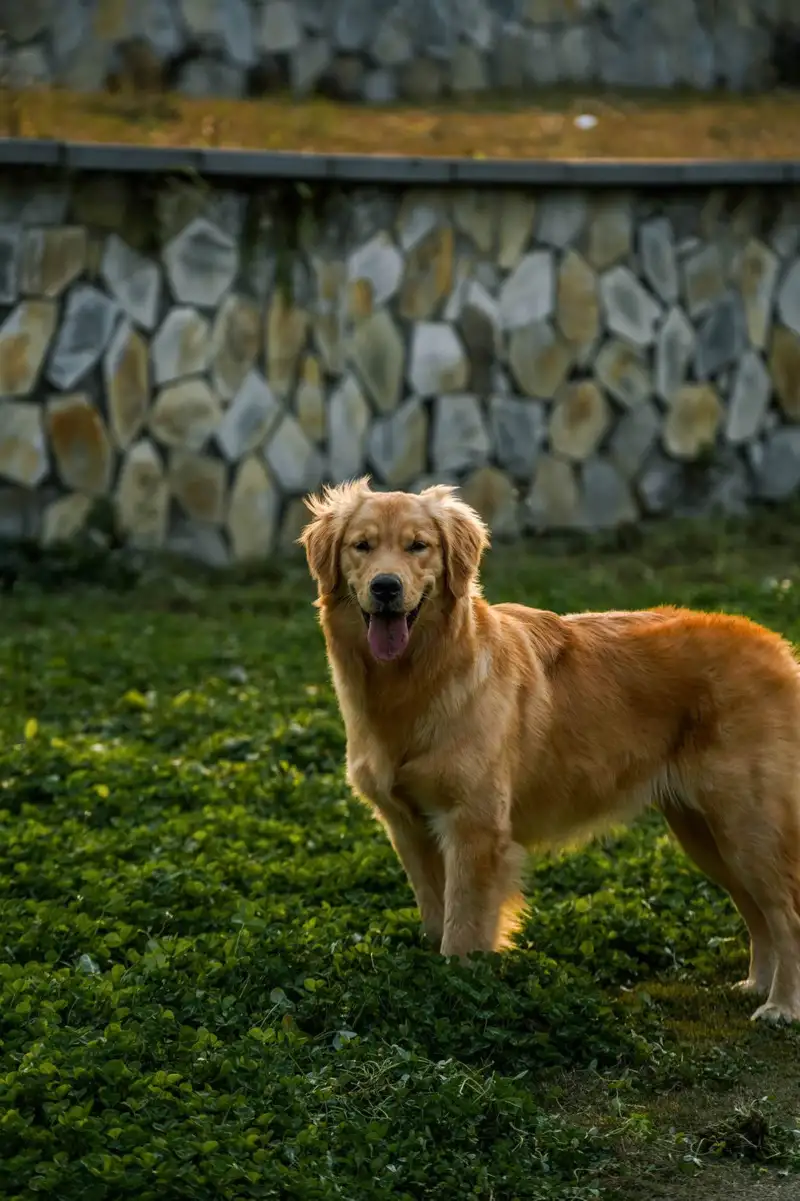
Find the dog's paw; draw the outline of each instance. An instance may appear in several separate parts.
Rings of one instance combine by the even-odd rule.
[[[761,1021],[773,1025],[789,1024],[795,1022],[800,1022],[800,1005],[786,1006],[767,1001],[758,1008],[751,1017],[751,1021]]]

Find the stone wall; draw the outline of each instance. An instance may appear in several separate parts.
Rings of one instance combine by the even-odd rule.
[[[499,88],[525,93],[560,85],[663,88],[765,88],[776,81],[800,83],[800,16],[796,0],[1,0],[0,29],[5,31],[5,76],[14,84],[58,83],[75,89],[98,90],[114,78],[139,87],[168,87],[190,95],[240,97],[291,87],[297,95],[318,92],[381,103],[403,98],[427,102],[441,95],[466,95]]]
[[[800,199],[795,188],[646,191],[299,189],[236,191],[194,182],[89,174],[49,179],[0,172],[0,537],[58,541],[79,532],[97,498],[109,498],[124,537],[140,547],[164,547],[215,564],[266,556],[291,544],[300,527],[304,491],[370,471],[380,486],[415,489],[432,480],[457,482],[502,538],[544,529],[603,528],[661,514],[740,513],[757,499],[781,500],[800,488]]]

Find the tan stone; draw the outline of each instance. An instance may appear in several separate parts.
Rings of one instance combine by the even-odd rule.
[[[596,276],[589,264],[575,251],[570,250],[565,255],[559,270],[557,292],[557,317],[559,328],[566,339],[582,350],[589,347],[596,341],[600,331],[600,306]]]
[[[423,320],[432,317],[452,288],[454,269],[454,239],[452,227],[439,225],[407,252],[405,273],[400,293],[399,308],[401,316],[411,320]]]
[[[326,370],[332,375],[340,375],[344,369],[344,328],[343,311],[336,310],[328,312],[314,314],[313,320],[313,331],[314,343],[319,353]]]
[[[686,306],[690,317],[695,318],[705,312],[723,295],[726,285],[723,261],[719,247],[715,245],[707,245],[699,252],[686,260],[683,265]]]
[[[204,381],[199,379],[190,379],[166,386],[159,394],[149,418],[149,430],[164,445],[191,450],[200,450],[219,425],[223,414],[219,400]]]
[[[161,459],[154,445],[146,437],[134,444],[128,453],[121,470],[115,498],[116,517],[120,532],[128,537],[132,544],[140,547],[155,548],[163,546],[166,538],[169,503],[169,491]]]
[[[596,385],[589,380],[563,386],[549,422],[550,445],[555,452],[573,461],[584,461],[595,451],[611,424],[611,415],[607,401]]]
[[[71,541],[84,529],[93,503],[92,499],[79,493],[70,493],[57,499],[49,504],[43,514],[41,537],[41,544],[46,547]]]
[[[29,230],[24,235],[22,258],[22,292],[27,295],[56,298],[88,268],[88,243],[86,230],[80,226]]]
[[[261,324],[258,308],[250,301],[230,293],[220,305],[211,334],[210,357],[213,385],[219,396],[225,401],[230,400],[237,392],[250,369],[254,366],[260,350]]]
[[[139,435],[144,425],[150,402],[150,386],[148,364],[148,348],[144,336],[128,324],[121,326],[115,335],[104,359],[104,378],[110,430],[116,447],[126,450]]]
[[[617,339],[610,339],[600,350],[595,363],[594,372],[597,379],[613,398],[626,407],[631,408],[645,401],[652,394],[652,382],[647,369],[647,362],[643,354],[627,343]]]
[[[285,399],[292,390],[299,358],[306,341],[308,329],[308,314],[288,300],[280,290],[276,290],[268,310],[265,333],[267,372],[268,383],[278,399]]]
[[[169,463],[168,480],[171,494],[179,503],[188,517],[209,524],[220,524],[224,519],[226,492],[226,467],[223,461],[189,451],[176,450],[172,452]]]
[[[594,203],[589,227],[587,257],[590,264],[598,271],[605,270],[628,257],[631,250],[633,227],[632,203],[629,197],[611,194],[602,196]]]
[[[68,488],[92,496],[104,495],[110,486],[114,460],[113,450],[102,416],[86,394],[76,393],[70,395],[53,397],[48,401],[46,411],[46,427],[60,477]]]
[[[363,321],[373,313],[374,309],[373,289],[371,281],[363,278],[350,281],[347,286],[347,316],[356,323]]]
[[[32,390],[36,383],[55,331],[57,312],[55,304],[49,300],[33,300],[23,302],[15,308],[0,328],[0,395],[11,396],[24,396]]]
[[[349,356],[366,390],[380,413],[387,413],[396,408],[401,393],[404,367],[404,348],[402,339],[388,311],[380,310],[356,327],[350,345]]]
[[[790,421],[800,422],[800,338],[790,330],[782,326],[777,326],[773,333],[770,357],[770,369],[779,403],[784,414]]]
[[[45,478],[50,470],[40,405],[29,402],[0,399],[0,477],[29,488],[36,488]]]
[[[580,493],[572,464],[551,455],[542,455],[538,460],[532,488],[527,500],[528,523],[536,530],[574,527],[579,519],[580,503]]]
[[[459,189],[455,194],[453,202],[453,210],[455,222],[459,229],[470,238],[477,249],[483,254],[490,254],[494,248],[499,209],[497,194],[489,189]]]
[[[326,430],[325,395],[323,376],[319,360],[314,354],[307,354],[301,364],[300,379],[295,398],[295,407],[299,423],[307,436],[317,443],[324,441]]]
[[[500,203],[498,264],[504,270],[511,271],[516,267],[529,246],[536,214],[536,203],[532,196],[524,192],[508,190],[503,192]]]
[[[509,359],[512,372],[519,386],[526,395],[543,399],[553,398],[566,377],[574,358],[574,348],[547,322],[535,322],[512,332],[510,340]]]
[[[316,279],[317,298],[321,308],[336,307],[340,305],[346,282],[346,265],[343,261],[318,259],[313,260],[313,268]]]
[[[695,459],[703,452],[713,447],[723,416],[723,408],[715,389],[710,385],[685,385],[678,390],[671,403],[663,428],[663,443],[668,452],[678,459]]]
[[[268,556],[272,548],[275,537],[279,505],[278,493],[266,469],[257,458],[251,456],[243,460],[238,470],[231,494],[227,520],[234,558],[239,561],[248,561],[262,559]]]
[[[779,270],[779,261],[774,252],[756,239],[751,239],[745,246],[739,267],[739,284],[743,300],[748,331],[751,344],[758,349],[764,349],[767,343],[775,291]]]
[[[461,486],[460,491],[463,500],[477,511],[490,527],[493,536],[498,539],[514,537],[519,531],[517,490],[507,475],[500,469],[490,466],[483,466],[472,472]]]
[[[187,306],[181,306],[170,309],[153,338],[152,348],[153,373],[156,384],[166,384],[183,377],[203,373],[208,365],[210,346],[210,328],[208,322],[195,310]]]

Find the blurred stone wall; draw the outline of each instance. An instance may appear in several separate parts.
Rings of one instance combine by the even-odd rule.
[[[495,89],[524,93],[560,85],[663,88],[766,88],[777,82],[800,82],[800,11],[797,0],[0,0],[0,29],[4,34],[4,75],[13,85],[58,84],[81,90],[101,90],[112,80],[143,88],[164,87],[193,96],[241,97],[290,88],[299,95],[317,92],[357,100],[389,102],[399,98],[423,102]]]
[[[305,491],[369,471],[381,488],[417,489],[434,480],[457,483],[502,539],[528,531],[606,528],[662,514],[742,513],[754,502],[787,498],[800,489],[800,202],[795,189],[625,191],[353,189],[308,192],[223,189],[184,181],[87,174],[60,178],[0,172],[0,539],[35,538],[47,545],[81,531],[97,499],[111,507],[123,536],[139,547],[166,548],[216,565],[268,556],[290,546],[301,524]]]

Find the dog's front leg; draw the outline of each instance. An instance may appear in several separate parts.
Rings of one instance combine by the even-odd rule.
[[[503,825],[487,825],[485,814],[473,816],[455,811],[441,823],[445,870],[445,916],[441,953],[447,956],[456,955],[464,959],[473,951],[489,952],[502,949],[518,920],[523,904],[518,884],[525,851],[511,840],[510,831]]]
[[[415,895],[426,936],[436,951],[440,949],[443,933],[444,917],[445,870],[443,856],[437,841],[423,816],[409,812],[394,811],[383,815],[392,844],[404,868]]]

